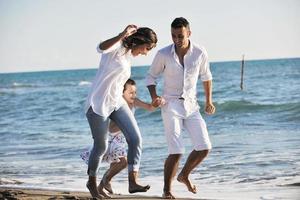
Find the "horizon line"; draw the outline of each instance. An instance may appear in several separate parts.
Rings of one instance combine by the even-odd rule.
[[[88,70],[98,69],[98,66],[94,67],[88,68],[77,68],[67,69],[69,68],[63,69],[58,69],[40,70],[19,71],[5,72],[0,72],[0,74],[4,74],[25,73],[33,73],[48,72],[65,71]],[[295,59],[300,59],[300,57],[287,57],[285,58],[276,58],[258,59],[246,59],[243,61],[247,62],[260,61],[278,60]],[[237,62],[241,62],[242,60],[241,58],[240,60],[236,60],[220,61],[212,61],[209,63],[220,63]],[[135,65],[131,67],[146,67],[151,65]]]

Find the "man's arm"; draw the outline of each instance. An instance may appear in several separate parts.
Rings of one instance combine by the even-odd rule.
[[[215,112],[215,106],[213,105],[212,96],[212,80],[207,80],[209,81],[203,81],[203,86],[205,94],[206,99],[205,112],[210,115],[210,114],[214,114]]]
[[[155,107],[161,106],[165,104],[165,100],[161,97],[157,95],[156,88],[157,81],[156,83],[156,81],[157,79],[163,71],[164,69],[164,58],[161,54],[160,52],[157,52],[146,76],[146,84],[149,91],[150,95],[152,99],[152,103],[151,104]]]
[[[150,95],[152,99],[152,100],[157,98],[158,96],[156,92],[156,85],[148,85],[147,87],[149,91]]]
[[[152,101],[151,105],[154,107],[157,107],[164,104],[165,102],[163,98],[157,95],[156,90],[156,85],[148,85],[147,87],[149,91]]]

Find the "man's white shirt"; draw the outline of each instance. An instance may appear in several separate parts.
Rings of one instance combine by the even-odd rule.
[[[173,44],[166,47],[158,51],[147,74],[146,79],[146,85],[157,85],[157,80],[162,73],[164,81],[163,92],[163,96],[167,103],[173,99],[184,98],[184,103],[185,113],[180,113],[183,115],[188,115],[200,109],[197,100],[197,83],[198,79],[205,81],[212,80],[212,74],[211,74],[206,50],[190,42],[190,46],[183,60],[184,66],[180,65],[179,59],[175,51],[175,45]]]

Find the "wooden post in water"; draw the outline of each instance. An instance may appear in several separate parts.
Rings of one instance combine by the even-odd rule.
[[[242,91],[243,89],[243,85],[244,71],[244,60],[245,56],[244,53],[242,57],[241,72],[241,80],[240,87]]]

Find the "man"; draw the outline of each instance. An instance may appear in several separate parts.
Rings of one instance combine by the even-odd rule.
[[[153,101],[159,102],[157,106],[160,105],[168,147],[169,156],[166,159],[164,167],[164,180],[163,197],[167,199],[176,199],[171,192],[171,184],[172,180],[176,174],[181,156],[184,152],[184,147],[182,135],[182,130],[185,129],[190,135],[194,150],[190,153],[184,166],[177,178],[178,181],[186,185],[190,192],[197,193],[196,188],[189,179],[189,175],[193,169],[195,169],[208,154],[211,146],[205,122],[200,113],[196,95],[198,90],[196,88],[198,77],[202,80],[206,98],[205,113],[212,114],[216,111],[212,101],[212,76],[210,70],[206,51],[192,43],[189,38],[191,34],[189,23],[185,18],[180,17],[175,19],[171,24],[172,44],[158,51],[148,72],[146,79],[146,83]],[[163,73],[164,84],[162,97],[157,95],[156,90],[157,78]]]

